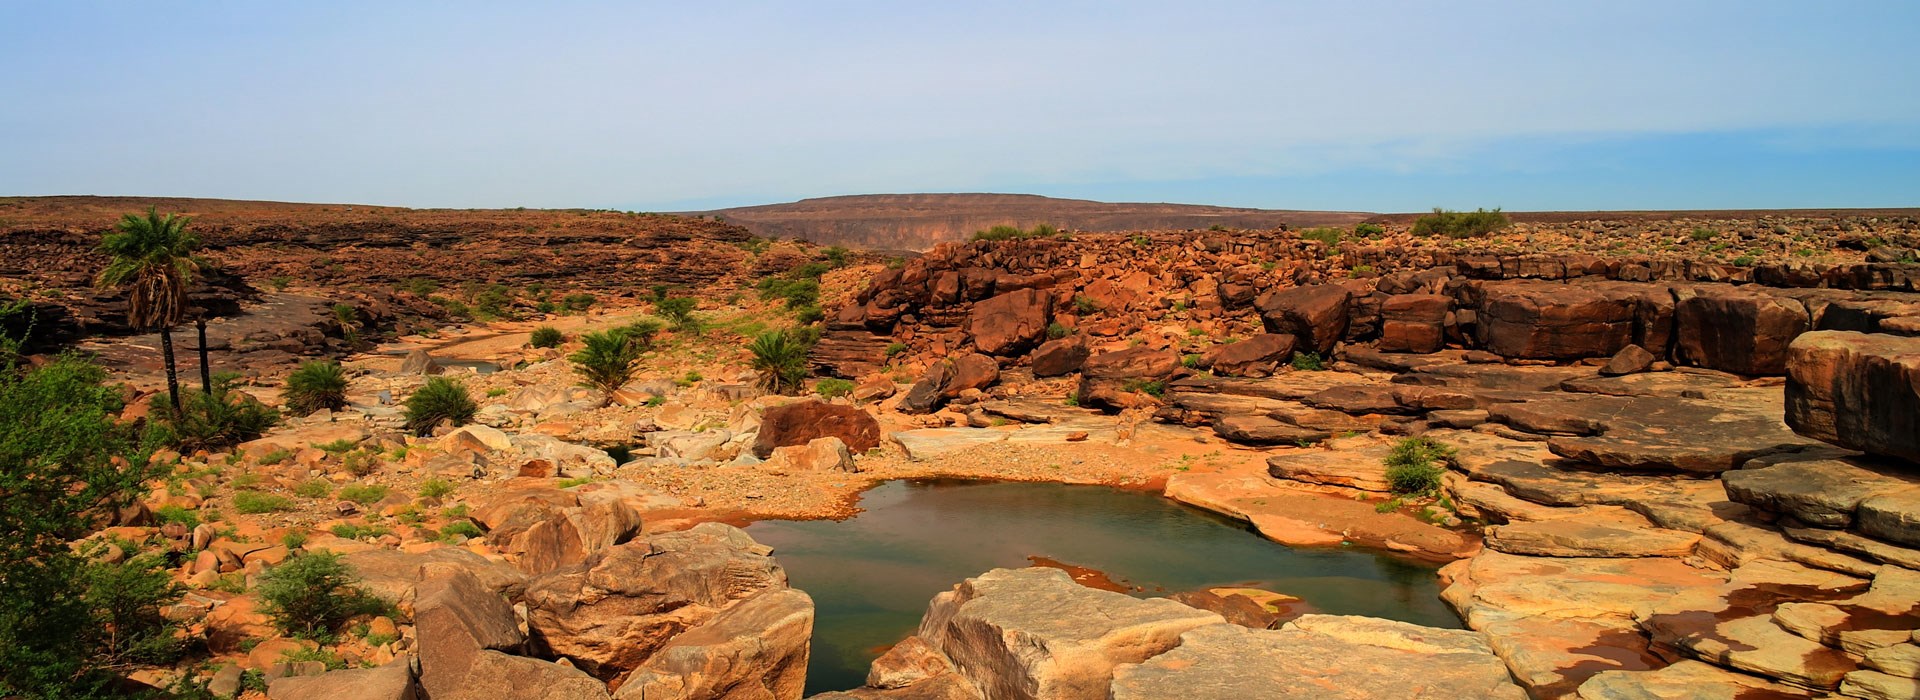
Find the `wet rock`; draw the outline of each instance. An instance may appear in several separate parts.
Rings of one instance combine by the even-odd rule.
[[[718,523],[704,523],[689,530],[661,534],[623,544],[595,555],[581,566],[552,572],[529,582],[525,597],[533,646],[544,654],[566,657],[588,673],[609,681],[638,667],[676,635],[717,615],[722,609],[766,590],[785,588],[787,575],[768,555],[769,550],[736,528]]]
[[[1015,355],[1025,351],[1045,337],[1051,319],[1052,295],[1033,289],[1022,289],[983,300],[974,305],[969,316],[968,329],[978,350],[988,355],[1005,356]]]
[[[1078,335],[1048,341],[1037,347],[1031,355],[1031,369],[1035,378],[1042,378],[1067,375],[1079,371],[1089,357],[1089,351],[1084,337]]]
[[[1681,358],[1699,366],[1747,375],[1780,375],[1786,372],[1789,342],[1810,329],[1809,313],[1801,303],[1790,298],[1737,288],[1712,288],[1682,300],[1676,305],[1677,347]]]
[[[1204,362],[1213,372],[1220,375],[1242,377],[1264,377],[1273,374],[1279,366],[1288,362],[1294,352],[1295,340],[1293,336],[1284,334],[1261,333],[1238,342],[1216,345],[1205,355]]]
[[[1842,331],[1816,331],[1799,336],[1792,344],[1787,368],[1786,421],[1800,434],[1845,447],[1920,463],[1920,339]]]
[[[1298,340],[1298,347],[1302,351],[1326,354],[1345,336],[1349,319],[1349,302],[1352,293],[1341,285],[1319,284],[1277,290],[1261,295],[1255,302],[1264,326],[1269,333],[1294,335]]]
[[[370,700],[412,700],[419,697],[410,663],[404,658],[375,668],[347,669],[332,671],[316,676],[279,678],[269,684],[267,694],[268,700],[332,700],[336,698],[350,698]]]
[[[916,636],[951,659],[957,670],[990,697],[998,699],[1072,698],[1105,699],[1117,664],[1138,663],[1177,646],[1181,633],[1207,624],[1224,624],[1221,617],[1164,599],[1141,599],[1077,585],[1064,571],[1050,568],[994,569],[935,596]]]
[[[731,698],[765,698],[771,700],[797,700],[803,691],[814,612],[813,600],[800,590],[782,588],[764,592],[739,603],[676,636],[623,680],[614,700],[721,700]]]
[[[1278,630],[1258,631],[1232,625],[1209,625],[1182,633],[1179,648],[1137,664],[1123,665],[1116,671],[1110,697],[1114,700],[1142,700],[1177,697],[1198,700],[1238,700],[1244,698],[1475,698],[1523,700],[1528,695],[1511,681],[1504,666],[1477,632],[1428,628],[1406,623],[1354,616],[1307,615]]]
[[[804,445],[823,437],[837,437],[851,450],[862,453],[880,445],[881,432],[878,423],[871,414],[856,407],[833,404],[815,400],[806,400],[770,407],[764,411],[752,451],[755,456],[766,459],[776,447]]]
[[[1651,353],[1637,345],[1630,344],[1616,353],[1609,360],[1599,371],[1601,375],[1611,377],[1632,374],[1647,371],[1657,358]]]

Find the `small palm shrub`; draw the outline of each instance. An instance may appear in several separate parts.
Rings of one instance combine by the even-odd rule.
[[[196,389],[183,390],[181,410],[176,414],[164,395],[157,395],[151,400],[150,409],[157,428],[164,441],[184,451],[197,449],[230,447],[259,438],[279,420],[279,412],[245,393],[233,389],[239,375],[225,373],[212,377],[212,394]]]
[[[315,361],[304,363],[286,379],[283,394],[285,406],[288,412],[294,415],[303,416],[322,410],[340,410],[347,406],[346,395],[347,379],[340,365],[329,361]]]
[[[611,394],[631,380],[643,350],[627,332],[616,330],[587,333],[581,337],[584,347],[567,358],[574,364],[573,371],[580,376],[582,385],[605,392],[610,402]]]
[[[752,356],[751,366],[758,374],[758,384],[765,391],[783,394],[799,389],[808,373],[807,362],[808,345],[782,331],[768,331],[756,337],[747,347]]]
[[[1392,491],[1401,494],[1426,494],[1434,492],[1440,488],[1445,466],[1455,461],[1455,448],[1425,437],[1409,437],[1397,442],[1384,460],[1387,480]]]
[[[542,326],[535,329],[532,333],[529,342],[532,347],[541,349],[557,347],[565,342],[565,336],[557,329],[551,326]]]
[[[261,577],[257,592],[263,604],[262,610],[281,631],[293,637],[328,640],[354,616],[383,613],[389,606],[358,585],[358,579],[339,555],[331,552],[303,552],[266,571]]]
[[[471,420],[479,409],[463,383],[444,377],[432,377],[405,401],[405,424],[408,430],[422,437],[429,435],[434,428],[444,422],[454,426],[463,425]]]

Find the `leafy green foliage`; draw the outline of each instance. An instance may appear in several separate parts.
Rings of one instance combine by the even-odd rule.
[[[337,554],[330,552],[302,552],[261,575],[257,593],[262,603],[261,609],[281,631],[291,636],[313,639],[328,639],[350,619],[362,614],[378,614],[386,609],[387,605],[359,586],[357,578]]]
[[[186,292],[202,263],[193,254],[200,246],[200,238],[185,229],[190,219],[173,215],[160,215],[151,206],[145,216],[125,214],[115,227],[115,231],[103,237],[99,250],[111,258],[98,277],[100,287],[125,287],[129,294],[129,323],[136,328],[150,329],[175,326],[183,320],[187,305]]]
[[[420,488],[420,496],[427,498],[442,498],[452,493],[456,488],[453,483],[445,479],[435,477],[424,480]]]
[[[1393,493],[1408,494],[1425,494],[1437,491],[1440,487],[1445,465],[1453,463],[1455,459],[1455,448],[1425,437],[1409,437],[1401,440],[1395,444],[1384,461],[1388,483]]]
[[[635,341],[636,337],[620,329],[592,332],[580,336],[584,347],[567,358],[574,364],[573,371],[580,376],[582,385],[604,392],[611,402],[611,394],[631,380],[643,351],[641,344]]]
[[[1047,329],[1046,334],[1049,339],[1062,339],[1072,334],[1072,328],[1058,322],[1051,322]]]
[[[699,325],[698,320],[692,313],[698,305],[695,299],[687,297],[665,297],[656,302],[654,306],[657,313],[668,321],[676,331],[685,331],[697,329]]]
[[[365,505],[369,505],[380,501],[388,495],[389,490],[385,485],[369,484],[353,484],[342,487],[337,494],[341,499]]]
[[[760,335],[748,344],[748,350],[752,355],[751,368],[758,373],[758,382],[761,389],[774,393],[785,394],[799,389],[808,373],[807,362],[808,345],[782,331],[768,331]]]
[[[346,392],[348,382],[343,370],[339,364],[329,361],[312,361],[303,364],[286,379],[282,394],[287,411],[294,415],[303,416],[322,410],[339,410],[347,407]]]
[[[529,344],[535,348],[550,348],[557,347],[565,342],[565,336],[558,329],[551,326],[540,326],[531,333]]]
[[[284,496],[253,491],[241,491],[234,494],[233,503],[236,510],[244,514],[258,514],[291,510],[292,506],[291,500]]]
[[[415,391],[405,402],[406,428],[417,435],[426,436],[438,425],[444,422],[456,426],[466,424],[477,413],[478,407],[464,384],[445,377],[431,377],[421,389]]]
[[[898,342],[893,342],[886,345],[885,352],[886,357],[891,358],[906,352],[909,348],[906,344]]]
[[[1436,208],[1431,215],[1423,216],[1416,220],[1412,228],[1412,233],[1417,236],[1431,236],[1440,235],[1456,239],[1482,237],[1511,225],[1511,219],[1498,208],[1490,210],[1478,209],[1472,212],[1459,212]]]
[[[756,286],[762,300],[784,299],[788,308],[795,309],[817,305],[820,292],[819,282],[814,279],[792,279],[777,277],[770,277],[761,280]]]
[[[850,260],[849,250],[841,246],[829,246],[822,251],[829,264],[836,268],[848,266]]]
[[[1123,388],[1127,391],[1141,393],[1156,397],[1164,397],[1166,390],[1166,382],[1159,380],[1134,380],[1128,382]]]
[[[1381,224],[1373,223],[1361,223],[1354,226],[1354,233],[1363,238],[1374,238],[1385,234],[1385,228]]]
[[[854,388],[854,383],[848,380],[837,378],[824,378],[815,383],[814,392],[824,398],[831,399],[850,394]]]
[[[562,307],[568,311],[577,313],[587,311],[597,302],[597,298],[591,294],[583,292],[565,295],[562,300]]]
[[[328,497],[332,490],[332,485],[324,480],[316,479],[300,483],[294,490],[295,494],[305,498],[316,499]]]
[[[1055,236],[1060,234],[1059,229],[1047,224],[1038,224],[1033,229],[1025,230],[1009,225],[997,225],[985,230],[976,232],[971,239],[977,241],[994,241],[1030,238],[1046,238]]]
[[[196,389],[185,389],[182,394],[182,410],[176,415],[164,396],[155,395],[150,403],[151,415],[165,441],[184,452],[196,449],[214,449],[233,446],[259,438],[279,420],[279,412],[243,392],[233,389],[240,376],[230,373],[213,375],[212,393],[208,394]]]
[[[1319,371],[1325,369],[1323,359],[1317,352],[1296,352],[1292,357],[1290,363],[1294,369],[1305,371]]]
[[[1330,247],[1338,246],[1344,237],[1344,233],[1341,229],[1329,227],[1318,227],[1300,231],[1298,235],[1300,239],[1316,241],[1323,243]]]

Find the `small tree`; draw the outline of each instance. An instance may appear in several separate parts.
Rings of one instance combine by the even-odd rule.
[[[311,361],[303,364],[287,378],[283,391],[284,404],[289,413],[302,416],[321,410],[340,410],[347,406],[346,394],[347,380],[343,370],[339,364],[329,361]]]
[[[405,403],[406,427],[418,436],[428,436],[436,426],[444,422],[458,426],[470,421],[479,409],[464,384],[444,377],[433,377],[428,379],[425,385],[408,397]]]
[[[612,394],[631,380],[643,350],[640,343],[629,333],[619,329],[588,333],[580,337],[584,347],[568,357],[574,365],[573,371],[580,376],[582,385],[602,391],[610,403]]]
[[[693,316],[693,312],[697,305],[696,300],[686,297],[665,297],[655,303],[655,311],[668,320],[676,331],[682,331],[696,329],[698,324],[697,319]]]
[[[262,574],[257,592],[263,604],[262,610],[282,632],[295,637],[327,640],[354,616],[381,613],[387,605],[358,585],[358,579],[335,552],[303,552]]]
[[[808,373],[807,364],[808,346],[782,331],[768,331],[755,338],[747,347],[753,358],[750,366],[758,373],[758,384],[763,390],[783,394],[798,390],[802,385]]]
[[[160,436],[167,442],[183,450],[226,447],[257,439],[278,422],[279,412],[247,394],[233,389],[240,376],[231,372],[212,376],[212,392],[190,389],[185,391],[182,409],[176,413],[170,413],[160,397],[155,396],[151,405]]]
[[[156,329],[160,332],[170,407],[177,412],[181,407],[171,330],[184,319],[187,308],[187,289],[202,263],[192,254],[201,245],[198,237],[186,230],[188,219],[171,215],[161,216],[151,206],[145,217],[127,213],[116,225],[115,231],[103,237],[99,250],[111,258],[96,280],[100,286],[125,288],[128,294],[128,323],[137,329]]]

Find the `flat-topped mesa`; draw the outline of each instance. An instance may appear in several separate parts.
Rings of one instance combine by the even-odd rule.
[[[1800,336],[1791,344],[1786,387],[1786,421],[1799,434],[1857,450],[1920,464],[1920,338],[1844,331],[1819,331]]]

